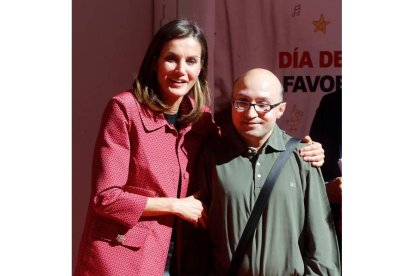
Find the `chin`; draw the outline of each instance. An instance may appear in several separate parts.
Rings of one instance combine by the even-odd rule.
[[[178,97],[182,97],[188,94],[190,90],[191,89],[183,88],[169,88],[169,92],[170,94]]]
[[[242,132],[248,134],[246,135],[251,135],[256,136],[256,135],[261,133],[263,132],[260,127],[256,126],[246,126],[241,129]]]
[[[250,140],[254,139],[252,140],[261,139],[262,137],[262,136],[260,132],[249,130],[251,131],[245,131],[241,133],[243,133],[242,136],[244,136],[244,137],[249,139]]]

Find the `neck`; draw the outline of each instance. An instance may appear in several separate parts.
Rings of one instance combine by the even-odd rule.
[[[180,97],[173,100],[164,99],[164,103],[168,105],[168,109],[163,113],[170,114],[177,114],[180,108],[181,103],[183,99],[183,97]]]
[[[174,115],[178,113],[178,109],[169,109],[165,111],[164,112],[164,113],[170,115]]]
[[[181,101],[177,101],[173,103],[171,104],[173,105],[169,105],[169,108],[165,111],[164,112],[164,113],[172,115],[175,114],[179,113],[178,112],[180,107]]]
[[[245,141],[249,147],[255,148],[257,151],[258,153],[260,150],[269,138],[271,135],[273,131],[273,128],[268,134],[263,137],[259,139],[258,140],[255,136],[253,139],[246,139],[245,137]]]

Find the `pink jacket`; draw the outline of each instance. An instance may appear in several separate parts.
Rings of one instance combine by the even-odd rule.
[[[140,104],[129,90],[119,94],[112,98],[104,112],[94,154],[91,200],[81,244],[75,275],[163,275],[174,220],[174,216],[140,217],[149,197],[176,197],[180,174],[182,183],[181,190],[181,198],[186,196],[189,180],[200,145],[206,139],[207,135],[216,130],[208,109],[201,119],[195,123],[183,127],[178,131],[166,121],[162,113],[155,113],[145,106]],[[182,104],[182,112],[187,113],[192,107],[192,102],[189,97],[184,97]]]

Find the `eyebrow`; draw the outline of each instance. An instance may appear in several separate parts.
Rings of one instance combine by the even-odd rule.
[[[173,52],[169,51],[167,52],[166,53],[165,51],[164,56],[179,56],[179,55]],[[201,59],[201,56],[197,55],[192,55],[194,56],[188,56],[185,58],[190,58]]]
[[[266,101],[271,102],[271,99],[267,97],[259,97],[255,99],[253,99],[257,102],[260,101],[258,102],[262,101],[260,102]],[[237,97],[237,99],[247,99],[252,100],[251,98],[245,95],[241,94],[240,93]],[[235,96],[234,98],[236,98]]]

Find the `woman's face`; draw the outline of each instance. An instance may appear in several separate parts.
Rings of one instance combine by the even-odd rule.
[[[196,82],[201,69],[201,56],[202,48],[200,43],[194,37],[186,37],[188,38],[174,39],[165,44],[161,52],[157,62],[157,76],[159,88],[161,93],[161,97],[164,103],[174,108],[178,109],[179,106],[183,97],[189,92]]]

